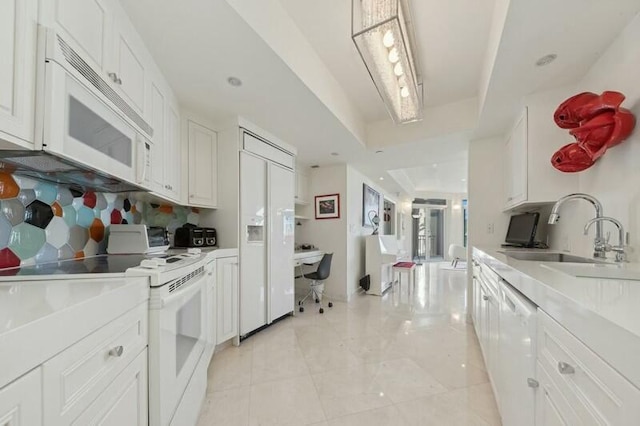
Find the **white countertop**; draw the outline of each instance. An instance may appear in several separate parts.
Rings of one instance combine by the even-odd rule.
[[[505,249],[474,247],[473,254],[566,328],[635,385],[640,388],[640,297],[640,281],[591,278],[578,278],[543,266],[553,266],[553,262],[522,261],[511,258],[500,252]]]
[[[142,277],[133,279],[115,278],[108,278],[106,274],[93,274],[92,278],[80,278],[72,280],[63,280],[39,279],[33,276],[28,280],[8,282],[0,282],[0,367],[0,388],[50,358],[70,345],[149,299],[149,287],[148,278]]]

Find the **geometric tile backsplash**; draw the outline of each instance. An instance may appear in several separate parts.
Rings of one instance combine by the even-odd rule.
[[[122,194],[87,192],[83,193],[70,189],[65,186],[0,172],[0,268],[14,267],[96,255],[106,253],[109,224],[143,224],[166,227],[171,233],[186,223],[199,225],[199,211],[195,208],[153,204],[136,199],[136,193]]]

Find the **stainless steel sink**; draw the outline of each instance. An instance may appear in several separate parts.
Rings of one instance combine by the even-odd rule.
[[[548,262],[573,263],[586,263],[590,264],[599,263],[606,263],[606,262],[598,259],[588,258],[562,253],[536,252],[502,251],[503,254],[514,259],[527,261]]]

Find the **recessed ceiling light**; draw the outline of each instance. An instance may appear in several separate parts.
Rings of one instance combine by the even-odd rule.
[[[462,180],[461,178],[462,182],[466,182],[468,180],[466,179],[463,178]]]
[[[242,81],[239,78],[231,76],[232,77],[228,77],[227,81],[231,86],[235,87],[239,87],[242,85]]]
[[[378,154],[385,152],[382,150],[376,150],[375,153]]]
[[[554,61],[557,57],[557,54],[548,54],[538,59],[535,63],[536,66],[544,66],[549,64]]]
[[[379,180],[383,181],[384,179],[384,177],[380,177]]]
[[[437,163],[433,163],[432,166],[433,168],[437,168],[438,167]]]
[[[339,153],[335,152],[331,152],[331,155],[334,156],[339,156]]]

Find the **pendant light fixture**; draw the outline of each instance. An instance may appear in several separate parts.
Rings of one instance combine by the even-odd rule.
[[[369,73],[394,122],[400,124],[421,120],[423,111],[422,96],[422,85],[419,81],[411,44],[412,38],[407,27],[407,15],[401,0],[352,0],[352,38]]]

